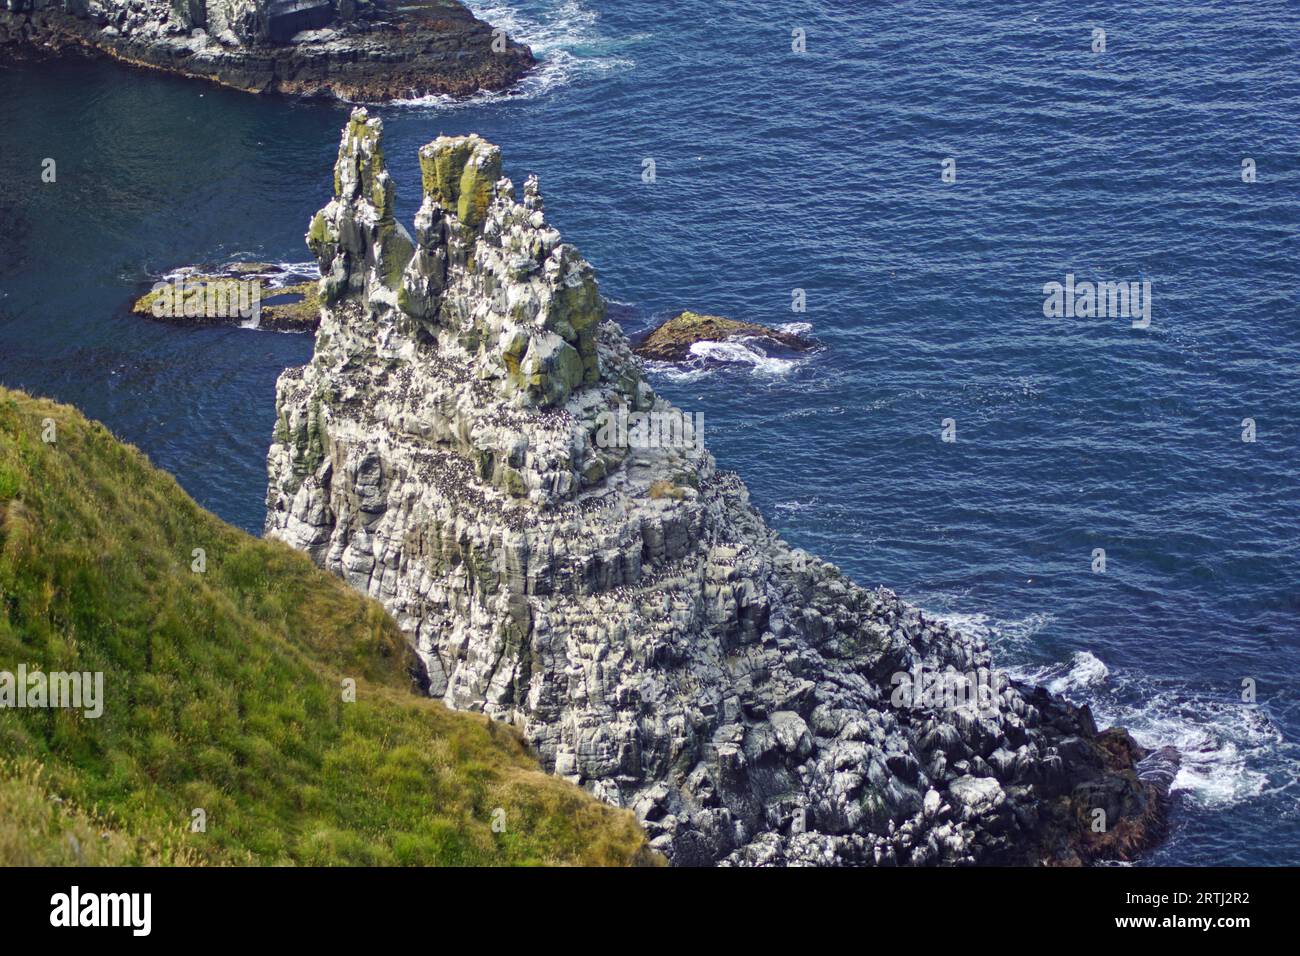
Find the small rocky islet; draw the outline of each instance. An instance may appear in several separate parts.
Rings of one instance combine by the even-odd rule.
[[[1161,835],[1178,754],[1171,748],[1148,753],[1122,729],[1099,730],[1087,708],[998,674],[987,645],[880,589],[857,586],[832,565],[792,548],[766,525],[738,475],[720,469],[702,446],[609,446],[599,439],[601,417],[623,410],[671,415],[675,409],[654,391],[624,332],[608,316],[591,267],[546,219],[538,181],[529,176],[519,197],[495,146],[476,136],[440,137],[419,150],[423,196],[411,233],[394,217],[394,186],[383,155],[381,121],[357,109],[342,134],[331,201],[311,220],[306,239],[320,266],[322,310],[312,360],[280,375],[268,469],[266,534],[298,548],[388,609],[420,656],[424,692],[457,709],[481,712],[519,728],[547,768],[615,806],[632,808],[654,847],[677,865],[1079,864],[1102,859],[1131,859]],[[981,689],[951,706],[921,688]]]
[[[805,334],[715,315],[703,314],[687,310],[683,311],[655,327],[635,345],[633,351],[644,359],[673,363],[685,362],[692,358],[694,346],[699,343],[746,339],[796,352],[806,352],[814,348],[816,343]]]
[[[129,64],[207,80],[240,90],[373,102],[441,95],[464,97],[479,91],[505,91],[537,64],[530,50],[476,17],[458,0],[133,0],[0,0],[0,48],[9,57],[30,59],[69,54],[111,57]]]
[[[290,267],[273,263],[235,262],[217,266],[189,266],[178,269],[151,285],[149,289],[133,300],[130,309],[132,313],[172,324],[195,327],[233,325],[283,332],[313,332],[319,324],[320,314],[319,281]]]

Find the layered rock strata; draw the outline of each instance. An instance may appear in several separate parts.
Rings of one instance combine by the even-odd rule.
[[[411,232],[395,220],[380,121],[356,110],[341,139],[333,200],[312,219],[307,240],[321,267],[322,318],[311,362],[283,373],[277,386],[277,422],[268,460],[267,530],[384,603],[408,634],[427,668],[427,692],[454,707],[484,712],[521,728],[549,769],[636,813],[656,847],[677,864],[952,864],[982,862],[1082,862],[1099,855],[1131,856],[1156,833],[1163,814],[1162,789],[1138,764],[1147,755],[1121,730],[1098,732],[1088,711],[1000,677],[984,644],[910,607],[888,590],[861,588],[829,564],[791,548],[764,523],[737,475],[716,468],[693,423],[653,391],[621,330],[609,320],[591,268],[547,221],[536,178],[528,177],[519,199],[496,147],[475,136],[436,139],[420,150],[423,197]]]
[[[535,64],[530,50],[479,20],[457,0],[171,0],[0,0],[0,49],[32,56],[63,52],[105,54],[128,63],[206,79],[247,91],[335,97],[372,102],[439,94],[462,96],[481,90],[503,90],[514,83]]]

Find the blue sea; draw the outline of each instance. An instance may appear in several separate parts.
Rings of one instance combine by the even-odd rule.
[[[781,355],[744,343],[714,350],[686,368],[653,367],[654,385],[685,410],[704,414],[705,438],[722,466],[740,471],[769,521],[793,542],[988,639],[1012,672],[1043,681],[1149,744],[1182,748],[1170,839],[1143,862],[1166,864],[1300,864],[1300,54],[1300,13],[1293,2],[923,3],[485,0],[474,9],[532,45],[544,64],[517,92],[458,103],[428,100],[379,108],[403,218],[418,205],[417,147],[439,134],[479,133],[504,147],[507,175],[539,174],[549,217],[595,266],[615,315],[634,334],[685,308],[775,325],[801,324],[821,345],[809,355]],[[184,330],[129,316],[125,307],[142,286],[177,266],[241,259],[304,262],[307,220],[331,195],[331,166],[348,105],[261,98],[101,61],[0,68],[0,382],[74,403],[147,452],[209,510],[253,532],[260,531],[276,375],[310,356],[310,337],[236,328]],[[1045,316],[1045,284],[1089,281],[1150,282],[1150,327],[1123,317]],[[41,182],[43,159],[56,160],[57,181]]]

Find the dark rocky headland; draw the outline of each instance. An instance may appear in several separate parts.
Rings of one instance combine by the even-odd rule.
[[[109,56],[131,64],[209,80],[241,90],[311,96],[333,96],[352,101],[375,102],[437,94],[458,96],[507,89],[535,64],[531,51],[477,18],[457,0],[141,0],[0,0],[0,47],[10,59],[74,53]]]
[[[311,221],[307,243],[320,261],[323,310],[312,360],[278,380],[276,433],[268,457],[267,535],[286,541],[386,605],[425,663],[427,693],[458,709],[481,711],[518,727],[549,770],[636,814],[654,846],[678,865],[1078,863],[1133,857],[1160,834],[1176,752],[1146,753],[1121,729],[1098,731],[1089,710],[999,675],[985,644],[903,602],[891,590],[859,587],[830,564],[792,548],[767,526],[738,475],[720,470],[701,443],[610,442],[602,423],[629,411],[666,421],[681,413],[654,392],[621,329],[609,318],[590,265],[547,223],[537,179],[526,180],[520,201],[494,146],[475,136],[439,138],[419,150],[424,192],[411,235],[394,217],[394,188],[382,152],[382,123],[358,109],[344,131],[335,170],[335,196]]]
[[[216,266],[195,266],[179,268],[169,277],[153,283],[148,291],[133,300],[131,313],[178,325],[191,326],[235,325],[282,332],[314,332],[320,323],[319,283],[315,279],[274,263],[234,262]]]

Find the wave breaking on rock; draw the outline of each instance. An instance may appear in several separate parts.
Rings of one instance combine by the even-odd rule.
[[[530,49],[478,19],[457,0],[235,0],[1,0],[0,5],[0,49],[30,58],[70,52],[107,55],[125,63],[203,79],[246,91],[334,97],[356,102],[377,102],[432,96],[468,96],[481,90],[497,91],[509,88],[536,64]]]

